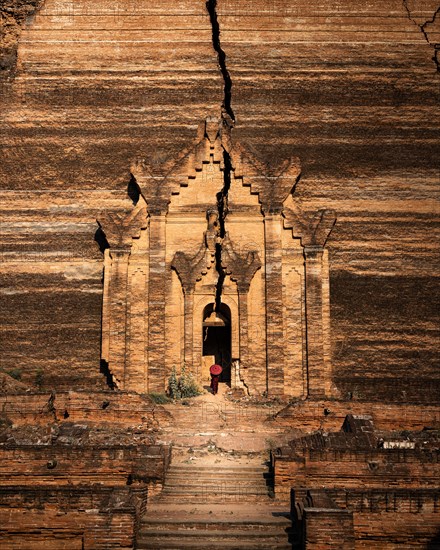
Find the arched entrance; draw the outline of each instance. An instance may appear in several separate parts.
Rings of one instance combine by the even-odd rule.
[[[214,362],[222,366],[223,371],[220,377],[220,382],[231,383],[231,364],[232,360],[231,349],[231,315],[230,308],[224,304],[220,304],[220,311],[214,311],[215,304],[211,303],[204,308],[203,315],[202,335],[203,335],[202,357],[204,368],[204,372]]]

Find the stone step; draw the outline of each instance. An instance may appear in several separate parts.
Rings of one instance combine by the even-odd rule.
[[[167,475],[178,476],[210,476],[212,477],[217,475],[220,476],[234,478],[238,476],[253,478],[263,478],[264,475],[272,473],[267,469],[257,469],[253,470],[249,469],[243,469],[241,470],[237,469],[219,468],[215,465],[209,468],[199,468],[196,463],[191,469],[183,469],[169,468],[167,471]]]
[[[170,411],[174,420],[179,422],[178,427],[183,422],[197,426],[208,424],[220,424],[225,422],[243,425],[255,425],[257,423],[262,424],[270,422],[270,416],[265,412],[261,412],[257,410],[251,410],[235,411],[231,409],[218,407],[218,409],[187,409],[176,411]]]
[[[268,466],[257,467],[253,468],[238,468],[222,467],[217,464],[213,464],[207,467],[198,466],[198,459],[194,459],[194,461],[186,462],[192,466],[188,468],[181,467],[183,468],[168,467],[167,474],[172,475],[193,476],[208,476],[213,477],[217,475],[234,478],[238,476],[247,477],[261,478],[266,474],[271,473]],[[208,460],[210,457],[200,457],[200,463],[203,463],[204,458]],[[243,456],[244,460],[247,457]]]
[[[188,406],[165,404],[164,407],[175,418],[191,419],[209,421],[214,421],[221,420],[225,418],[233,418],[237,421],[257,421],[262,423],[273,418],[277,411],[271,408],[248,407],[223,401]]]
[[[185,489],[190,490],[197,490],[203,488],[212,490],[229,488],[227,489],[250,489],[267,490],[272,487],[266,484],[264,480],[211,480],[207,478],[206,480],[201,479],[175,480],[167,480],[164,486],[164,490],[176,489],[179,490]]]
[[[162,526],[143,524],[139,533],[142,536],[146,536],[151,537],[155,536],[172,537],[176,536],[187,537],[204,537],[208,538],[221,536],[226,538],[241,537],[246,537],[254,539],[264,537],[282,537],[286,536],[288,527],[284,527],[276,528],[272,525],[260,526],[258,530],[254,529],[242,524],[236,525],[232,523],[226,523],[218,522],[215,529],[211,524],[208,529],[204,528],[203,524],[193,524],[184,526],[175,524],[167,526],[168,528]]]
[[[195,473],[194,474],[168,473],[166,475],[166,484],[171,483],[178,483],[178,484],[190,482],[196,482],[200,483],[207,482],[225,482],[236,483],[240,482],[249,484],[254,483],[258,484],[262,483],[266,483],[266,481],[270,481],[274,478],[268,474],[267,476],[262,473],[260,474],[255,474],[235,473],[232,475],[228,473],[218,473],[214,472],[210,474],[206,473]]]
[[[192,433],[195,435],[202,435],[206,432],[225,432],[230,431],[234,433],[241,433],[248,434],[253,433],[264,434],[269,437],[276,437],[286,432],[286,428],[282,430],[265,426],[257,425],[253,422],[237,424],[235,421],[230,421],[210,423],[202,422],[190,422],[186,420],[174,420],[172,421],[176,422],[176,429],[172,430],[168,428],[163,428],[162,433],[171,436],[184,436]]]
[[[180,424],[172,431],[166,427],[160,432],[171,436],[183,436],[193,434],[197,436],[207,433],[212,433],[216,434],[225,433],[231,433],[243,434],[248,436],[252,434],[261,435],[268,437],[275,438],[281,436],[286,433],[286,429],[282,430],[278,430],[267,428],[263,426],[253,424],[245,425],[237,425],[233,422],[220,425],[215,425],[196,423],[193,425],[184,425]]]
[[[174,420],[176,423],[176,430],[171,430],[168,428],[163,428],[162,433],[171,436],[184,436],[192,433],[195,435],[203,435],[204,432],[228,432],[249,434],[256,433],[262,433],[275,438],[278,434],[282,435],[285,430],[273,429],[263,426],[259,426],[251,422],[237,425],[235,421],[210,423],[200,422],[178,421]]]
[[[269,494],[271,488],[270,483],[273,477],[268,470],[268,464],[263,456],[236,459],[236,463],[227,455],[212,455],[203,457],[200,461],[203,465],[198,466],[196,457],[191,463],[173,462],[168,470],[162,492],[152,499],[150,508],[143,520],[136,548],[140,549],[153,548],[165,550],[204,549],[209,548],[261,550],[292,548],[288,541],[291,524],[285,513]]]
[[[292,546],[289,542],[259,541],[226,541],[222,539],[217,541],[209,540],[209,548],[225,550],[292,550]],[[191,550],[206,550],[207,548],[205,540],[186,540],[184,541],[179,538],[174,540],[169,539],[152,541],[140,538],[137,542],[136,549],[143,550],[182,550],[186,549]]]
[[[256,503],[252,502],[249,506],[244,506],[240,503],[216,503],[198,504],[190,507],[186,501],[177,499],[170,508],[169,503],[161,503],[158,496],[153,498],[148,511],[144,517],[144,521],[170,521],[175,522],[177,517],[179,522],[190,524],[194,522],[212,522],[214,521],[231,522],[235,523],[240,522],[253,525],[273,523],[283,523],[290,521],[288,509],[290,505],[272,498],[260,503]]]
[[[271,485],[266,483],[265,479],[257,480],[223,479],[213,480],[208,478],[204,479],[195,478],[197,479],[182,479],[168,480],[165,482],[164,489],[181,489],[196,490],[200,488],[207,488],[211,489],[222,488],[220,489],[228,488],[251,489],[266,490],[273,487]]]
[[[288,532],[284,529],[274,529],[261,532],[257,531],[246,530],[230,529],[227,523],[222,530],[202,529],[180,529],[176,530],[172,529],[168,530],[147,529],[143,527],[138,537],[137,548],[170,548],[206,548],[210,547],[219,548],[263,548],[267,550],[274,548],[291,548],[288,541]]]
[[[195,520],[190,520],[187,515],[184,522],[178,512],[175,517],[163,518],[164,517],[147,516],[142,520],[140,532],[161,531],[187,531],[202,530],[217,531],[221,530],[236,531],[248,531],[264,533],[271,531],[284,532],[291,527],[291,520],[287,517],[272,517],[269,515],[267,519],[221,519],[216,519],[216,514],[211,515],[205,514],[206,515]]]
[[[232,473],[236,472],[253,473],[263,473],[267,472],[267,465],[255,466],[235,466],[216,464],[206,466],[194,464],[185,464],[181,463],[179,464],[172,464],[167,471],[169,473],[191,472],[189,473],[198,472],[205,472],[212,475],[214,471],[217,472]]]
[[[267,466],[262,464],[236,465],[224,465],[220,464],[197,466],[197,464],[177,464],[171,465],[167,473],[164,487],[158,499],[163,502],[164,498],[169,501],[183,499],[187,502],[191,503],[227,501],[243,502],[247,500],[265,500],[269,498],[271,476],[267,471]]]
[[[208,494],[211,495],[263,495],[268,496],[268,488],[263,486],[259,487],[233,485],[225,486],[217,486],[205,487],[202,485],[197,486],[186,486],[164,487],[160,495],[170,495],[172,494],[177,496],[186,495],[191,495],[195,496]]]
[[[166,475],[166,483],[171,482],[184,483],[193,481],[200,482],[217,482],[217,481],[234,483],[238,482],[257,483],[264,483],[273,479],[273,477],[269,475],[259,474],[253,474],[251,475],[243,473],[227,474],[218,474],[214,472],[210,475],[207,473],[181,474],[176,474],[174,473]]]
[[[176,501],[176,499],[184,499],[188,505],[224,504],[228,503],[245,505],[246,504],[270,504],[273,499],[267,494],[226,493],[211,494],[207,492],[196,495],[189,493],[181,493],[179,494],[173,493],[162,495],[156,500],[153,501],[165,505],[172,506]]]
[[[184,471],[168,470],[166,474],[167,477],[174,479],[174,478],[187,479],[188,477],[200,479],[216,479],[218,478],[234,480],[239,479],[262,480],[272,476],[271,472],[265,471],[255,471],[251,472],[241,471],[231,471],[217,470],[213,468],[209,471],[203,471],[196,469],[193,471]]]

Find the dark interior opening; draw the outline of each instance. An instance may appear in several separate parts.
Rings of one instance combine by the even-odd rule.
[[[215,356],[215,363],[221,365],[223,370],[220,376],[220,382],[231,383],[231,363],[232,359],[231,350],[231,333],[230,310],[226,305],[221,304],[219,313],[214,311],[214,304],[209,304],[205,309],[204,313],[203,330],[203,356]]]

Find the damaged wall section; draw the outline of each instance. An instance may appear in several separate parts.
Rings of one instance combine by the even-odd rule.
[[[434,49],[434,54],[432,58],[436,66],[437,72],[440,72],[440,61],[439,57],[440,53],[440,44],[439,40],[433,40],[440,32],[440,6],[438,6],[436,10],[430,18],[426,19],[424,15],[417,16],[416,13],[425,12],[423,4],[420,7],[418,1],[403,0],[403,5],[408,15],[408,19],[417,26],[423,35],[428,45]]]
[[[207,0],[206,5],[210,18],[212,29],[212,40],[214,49],[217,53],[220,70],[224,81],[224,93],[223,102],[221,107],[222,127],[223,163],[224,186],[222,190],[217,196],[217,205],[219,214],[220,230],[220,241],[216,246],[216,269],[218,273],[218,279],[216,291],[215,307],[216,311],[220,311],[221,300],[224,282],[226,275],[222,263],[222,241],[226,234],[225,221],[228,211],[228,193],[230,188],[231,180],[232,164],[228,146],[226,144],[231,144],[231,131],[235,123],[235,116],[232,107],[232,80],[226,64],[226,54],[221,46],[220,35],[220,27],[217,14],[217,0]]]

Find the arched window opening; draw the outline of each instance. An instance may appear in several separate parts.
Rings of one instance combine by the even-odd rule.
[[[232,360],[231,349],[231,312],[229,307],[221,303],[219,311],[215,311],[215,304],[211,303],[204,308],[203,315],[203,350],[202,355],[207,358],[211,358],[213,363],[221,365],[223,369],[222,373],[220,377],[220,382],[231,383],[231,364]]]

